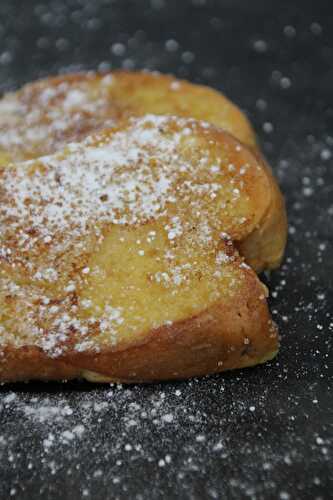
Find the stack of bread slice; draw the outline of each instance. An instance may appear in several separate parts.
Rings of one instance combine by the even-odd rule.
[[[255,273],[278,266],[283,256],[287,224],[283,198],[271,171],[260,154],[251,126],[240,110],[221,94],[211,89],[159,74],[116,72],[104,75],[93,73],[60,76],[28,84],[17,92],[5,95],[0,102],[0,381],[83,378],[94,381],[143,382],[191,377],[254,365],[273,358],[278,350],[278,333],[267,306],[267,290]]]

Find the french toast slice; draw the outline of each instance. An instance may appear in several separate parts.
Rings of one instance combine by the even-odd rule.
[[[5,165],[9,161],[21,161],[53,153],[69,142],[78,142],[93,132],[115,125],[125,118],[132,116],[141,116],[150,113],[160,115],[176,115],[182,117],[190,117],[212,123],[229,132],[245,144],[255,146],[255,135],[245,115],[222,94],[208,87],[194,84],[158,73],[116,71],[104,75],[93,72],[70,74],[48,78],[30,83],[17,92],[6,94],[0,101],[0,163]]]
[[[227,133],[203,122],[166,116],[147,115],[125,121],[115,128],[99,132],[80,143],[72,143],[56,154],[4,167],[0,170],[0,381],[83,378],[96,381],[140,382],[191,377],[254,365],[274,357],[278,349],[278,335],[266,303],[266,289],[232,244],[250,234],[267,211],[269,203],[269,181],[265,167],[252,152]]]
[[[25,86],[18,92],[6,95],[0,102],[0,165],[34,158],[53,153],[62,148],[69,142],[82,140],[89,134],[104,128],[116,126],[123,120],[131,116],[140,116],[151,113],[159,115],[176,115],[182,117],[191,117],[211,123],[229,132],[242,142],[252,147],[255,154],[259,154],[255,147],[255,135],[247,119],[239,109],[220,93],[207,87],[192,84],[169,76],[152,73],[119,71],[105,75],[91,73],[67,75],[41,80]],[[264,269],[277,267],[282,259],[286,242],[287,228],[286,212],[283,198],[268,166],[266,176],[270,179],[267,196],[271,198],[265,215],[239,245],[239,249],[249,263],[258,273]]]

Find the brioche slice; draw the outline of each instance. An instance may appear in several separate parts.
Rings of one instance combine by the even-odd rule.
[[[207,87],[191,84],[166,75],[147,73],[133,73],[120,71],[102,76],[95,73],[68,75],[43,80],[27,85],[21,90],[15,93],[6,95],[0,102],[0,164],[4,165],[11,161],[25,160],[52,153],[65,146],[68,142],[81,140],[91,133],[107,127],[115,126],[125,118],[131,116],[141,116],[147,113],[166,114],[195,118],[209,122],[231,133],[242,142],[255,147],[255,135],[245,116],[223,95]],[[266,166],[269,183],[266,195],[269,201],[265,215],[240,244],[239,248],[249,264],[258,272],[266,268],[274,268],[280,264],[286,243],[287,223],[283,198],[270,170]]]
[[[161,115],[176,115],[182,117],[190,117],[212,123],[228,131],[241,141],[251,146],[255,146],[255,138],[252,128],[243,113],[222,94],[210,88],[193,84],[173,77],[156,73],[119,71],[103,75],[92,72],[63,75],[34,82],[26,85],[20,91],[6,94],[0,101],[0,162],[5,165],[9,161],[27,160],[55,152],[69,142],[78,141],[97,130],[115,125],[124,118],[131,116],[140,116],[151,113]]]
[[[141,118],[133,118],[113,129],[101,132],[80,143],[70,144],[61,152],[34,160],[10,165],[0,171],[0,380],[56,379],[84,377],[88,380],[138,382],[190,377],[253,365],[272,358],[278,350],[277,331],[267,308],[265,287],[239,255],[233,244],[252,232],[267,210],[267,193],[270,181],[264,166],[249,150],[230,135],[205,123],[187,119],[149,115]]]

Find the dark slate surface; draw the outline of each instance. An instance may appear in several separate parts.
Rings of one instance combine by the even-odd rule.
[[[71,69],[122,67],[157,69],[211,85],[225,92],[247,112],[254,124],[264,149],[286,194],[290,225],[289,243],[284,266],[266,278],[271,291],[271,307],[282,336],[281,352],[277,360],[263,367],[187,382],[125,387],[100,387],[81,383],[13,385],[0,388],[0,499],[142,499],[325,499],[332,498],[332,394],[333,162],[333,68],[332,1],[299,1],[192,0],[111,1],[107,0],[30,1],[0,0],[0,90],[10,89],[39,76]]]

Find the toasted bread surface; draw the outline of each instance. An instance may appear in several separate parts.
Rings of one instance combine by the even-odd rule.
[[[56,154],[2,168],[0,178],[0,331],[1,338],[0,379],[5,380],[84,377],[95,380],[144,381],[189,377],[256,364],[274,356],[278,348],[277,332],[268,312],[265,288],[234,248],[233,241],[240,241],[253,232],[269,209],[269,180],[265,167],[252,152],[227,133],[207,124],[188,119],[148,115],[126,121],[118,126],[89,137],[82,143],[71,144]]]
[[[268,269],[275,269],[280,265],[283,258],[287,240],[288,227],[286,209],[284,199],[274,177],[270,168],[265,161],[259,151],[253,151],[265,169],[270,186],[269,190],[271,199],[266,213],[261,220],[259,225],[243,240],[239,242],[237,246],[241,254],[246,256],[246,261],[258,272]]]
[[[196,85],[161,74],[124,72],[120,71],[105,75],[90,73],[61,76],[38,81],[27,85],[17,92],[6,96],[0,101],[0,164],[6,165],[11,161],[25,160],[52,153],[64,147],[68,142],[81,140],[91,133],[107,127],[115,126],[130,116],[141,116],[148,113],[161,114],[168,114],[204,120],[232,133],[238,139],[251,147],[255,146],[255,136],[245,116],[223,95],[207,87]],[[270,180],[266,195],[270,200],[265,217],[248,231],[244,241],[240,241],[239,248],[249,264],[258,272],[264,269],[277,267],[282,259],[286,241],[287,228],[286,213],[283,198],[274,178],[267,166],[267,174]]]
[[[241,141],[251,146],[255,145],[255,135],[245,115],[221,93],[207,87],[193,84],[173,77],[156,73],[119,71],[104,75],[91,72],[87,73],[66,75],[37,81],[27,85],[17,92],[7,94],[0,102],[0,163],[5,164],[9,161],[21,161],[56,152],[69,142],[78,141],[101,129],[116,125],[124,118],[131,116],[140,116],[151,113],[161,115],[176,115],[182,117],[190,117],[214,124],[229,132]]]

